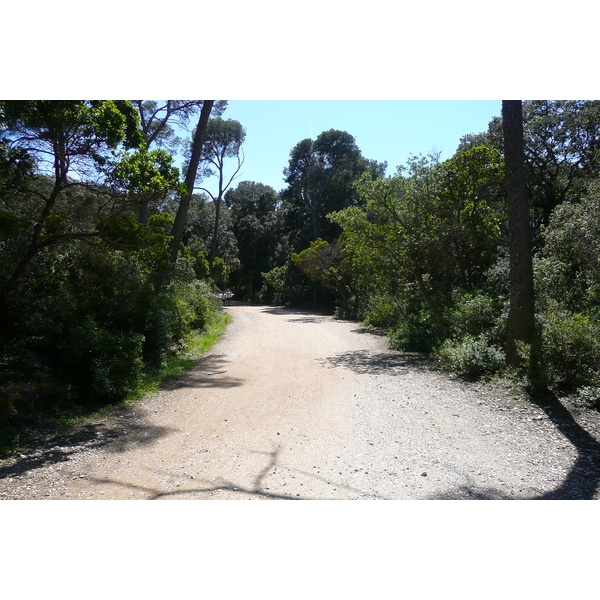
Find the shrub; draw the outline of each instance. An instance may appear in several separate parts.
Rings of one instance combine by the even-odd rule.
[[[282,266],[276,267],[267,272],[260,273],[264,283],[259,293],[259,297],[262,302],[280,304],[286,304],[301,305],[306,303],[306,299],[312,297],[311,293],[314,287],[305,274],[292,262]]]
[[[461,338],[467,336],[475,337],[484,334],[490,339],[500,343],[503,338],[502,332],[504,328],[507,314],[503,314],[503,307],[501,301],[488,295],[466,293],[461,296],[457,295],[454,300],[454,308],[449,311],[450,328],[456,338]]]
[[[590,408],[600,409],[600,385],[595,385],[593,386],[585,386],[579,389],[577,394],[577,398],[581,403]]]
[[[412,314],[408,316],[398,324],[395,328],[390,331],[388,335],[391,348],[398,350],[429,353],[440,341],[443,337],[443,331],[441,327],[428,312],[423,311],[420,313]]]
[[[104,402],[118,399],[126,394],[139,380],[142,367],[141,353],[143,335],[130,331],[112,331],[97,324],[92,317],[87,317],[79,324],[69,327],[60,341],[58,348],[57,364],[60,378],[63,382],[63,391],[68,388],[73,390],[81,402],[97,401]]]
[[[391,295],[382,295],[374,295],[368,298],[367,304],[364,310],[364,320],[366,325],[372,325],[378,327],[387,327],[397,323],[400,319],[401,310],[398,304]]]
[[[555,307],[542,315],[542,362],[549,384],[555,386],[559,391],[569,392],[594,384],[600,377],[600,323],[590,315],[581,313],[573,313],[564,309]]]
[[[194,330],[200,330],[204,328],[211,313],[220,307],[220,303],[211,284],[207,281],[195,281],[189,282],[172,282],[166,289],[150,298],[145,315],[145,322],[143,330],[144,338],[144,358],[151,366],[159,367],[169,347],[181,343],[186,336]]]
[[[469,379],[475,379],[497,373],[503,370],[505,358],[504,352],[496,347],[491,345],[486,337],[482,335],[476,337],[468,335],[456,340],[446,339],[436,351],[436,356],[443,367]]]

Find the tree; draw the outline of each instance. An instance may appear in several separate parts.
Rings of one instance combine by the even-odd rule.
[[[342,314],[347,317],[357,318],[359,298],[354,282],[355,278],[351,257],[345,253],[339,240],[331,244],[319,238],[306,249],[299,253],[293,253],[292,258],[294,264],[298,267],[311,279],[321,284],[325,288],[335,293]]]
[[[317,209],[317,181],[316,173],[318,169],[317,162],[314,152],[313,143],[311,139],[305,139],[298,143],[292,150],[290,154],[289,165],[284,170],[284,174],[289,187],[285,195],[286,198],[293,199],[297,197],[300,198],[302,203],[308,210],[310,221],[311,241],[318,239]]]
[[[307,139],[301,141],[291,151],[288,167],[283,171],[288,188],[283,192],[283,197],[293,207],[300,218],[309,223],[309,227],[297,244],[305,249],[310,241],[316,241],[319,237],[332,242],[340,233],[339,227],[327,219],[326,214],[356,204],[358,197],[353,184],[364,172],[368,172],[375,178],[384,174],[388,164],[365,159],[357,145],[354,137],[347,132],[331,129],[320,134],[315,140]]]
[[[381,283],[382,278],[387,281],[385,288],[397,288],[396,282],[410,281],[415,283],[421,296],[440,327],[444,321],[441,309],[432,292],[429,276],[442,264],[443,249],[440,244],[441,220],[436,206],[438,201],[440,180],[437,174],[437,157],[413,157],[410,162],[408,176],[399,175],[393,178],[375,179],[365,174],[356,186],[361,206],[354,206],[328,215],[343,228],[342,240],[344,248],[353,255],[357,266],[363,271],[366,284],[373,281],[373,271],[377,272],[377,280]],[[439,285],[434,286],[439,292]]]
[[[597,159],[600,148],[600,101],[562,101],[537,100],[522,102],[525,170],[525,175],[531,212],[530,216],[534,248],[542,244],[542,228],[548,224],[552,211],[564,201],[577,202],[585,195],[587,183],[600,175],[600,164]],[[502,118],[496,117],[490,122],[486,133],[462,137],[460,149],[482,145],[504,152]]]
[[[194,191],[194,186],[201,157],[204,139],[212,108],[214,104],[214,100],[204,100],[198,123],[194,133],[189,163],[187,167],[185,178],[185,189],[182,193],[180,202],[178,207],[173,225],[170,258],[171,263],[174,265],[176,262],[186,221],[190,204]]]
[[[505,206],[505,196],[503,182],[504,164],[499,151],[485,146],[476,146],[457,152],[454,156],[439,165],[439,175],[442,179],[437,210],[440,215],[440,243],[444,248],[442,259],[449,279],[458,287],[472,288],[480,284],[484,273],[493,263],[496,258]]]
[[[205,143],[202,150],[201,161],[203,168],[200,173],[201,178],[217,175],[218,179],[217,193],[215,194],[203,187],[198,188],[209,194],[213,201],[215,206],[215,216],[209,263],[211,267],[215,259],[217,250],[219,225],[223,196],[239,172],[243,163],[243,152],[241,147],[245,139],[246,133],[241,123],[232,119],[224,120],[219,117],[209,120],[207,127]],[[237,166],[231,176],[226,180],[225,173],[225,163],[227,158],[237,158]]]
[[[255,300],[263,282],[262,272],[267,272],[276,265],[282,253],[281,248],[285,241],[278,212],[279,196],[273,188],[260,183],[245,181],[225,193],[224,200],[232,220],[233,232],[238,242],[240,267],[234,276],[234,285],[239,288],[236,295],[246,294],[249,299]]]
[[[156,145],[174,155],[182,144],[182,140],[177,136],[175,127],[187,131],[189,122],[201,109],[203,100],[169,100],[160,102],[152,100],[135,100],[140,119],[140,126],[147,150]],[[222,114],[226,107],[228,101],[216,101],[211,113],[218,116]],[[140,209],[139,222],[145,223],[148,216],[149,203],[145,202]]]
[[[502,105],[502,120],[504,139],[510,261],[510,302],[507,337],[506,358],[507,366],[520,367],[523,362],[520,345],[524,345],[533,348],[535,329],[533,273],[531,243],[531,232],[529,222],[529,206],[525,176],[523,130],[523,114],[521,100],[503,100]]]
[[[5,154],[3,171],[9,169],[10,160],[15,167],[15,152],[19,155],[21,162],[29,162],[31,176],[13,179],[13,192],[37,198],[28,217],[25,232],[20,237],[26,239],[22,251],[0,285],[0,296],[5,310],[8,296],[25,274],[32,260],[45,248],[61,242],[98,235],[100,229],[82,231],[70,226],[64,214],[57,214],[55,209],[69,189],[84,187],[98,193],[106,193],[113,212],[123,210],[122,195],[117,195],[116,207],[111,200],[115,195],[104,187],[107,173],[115,163],[113,151],[121,144],[127,149],[137,148],[141,141],[136,113],[131,103],[123,101],[9,101],[0,104],[3,145],[13,152]],[[41,177],[46,185],[38,185]]]
[[[218,255],[211,267],[207,258],[210,254],[215,218],[215,205],[206,194],[202,193],[193,197],[182,239],[182,248],[186,256],[194,259],[197,278],[213,277],[218,272],[224,272],[225,267],[229,273],[239,268],[238,249],[237,240],[233,232],[232,215],[227,211],[223,212],[219,221],[218,245],[217,249]],[[222,265],[217,265],[218,261]]]

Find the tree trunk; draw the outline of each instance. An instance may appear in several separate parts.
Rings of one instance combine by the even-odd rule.
[[[525,178],[522,104],[520,100],[504,101],[502,103],[502,114],[505,154],[506,186],[508,206],[508,221],[510,264],[510,300],[506,354],[506,366],[518,367],[522,365],[523,360],[518,351],[518,341],[527,344],[533,350],[534,336],[534,294],[529,206]]]
[[[218,196],[214,199],[215,209],[215,216],[213,230],[213,234],[209,259],[209,267],[212,272],[212,270],[217,251],[218,243],[218,233],[220,221],[220,214],[223,192],[223,156],[220,161],[219,178]]]
[[[173,226],[172,233],[170,260],[172,264],[176,263],[177,258],[189,207],[193,193],[202,147],[209,118],[215,100],[204,100],[199,120],[194,137],[190,162],[186,174],[185,181],[186,191],[180,202]]]

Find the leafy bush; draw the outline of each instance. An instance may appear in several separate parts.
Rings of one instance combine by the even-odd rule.
[[[272,269],[261,274],[264,282],[259,294],[260,300],[267,303],[301,305],[306,303],[306,299],[311,297],[311,291],[313,288],[306,275],[292,262]]]
[[[212,267],[210,271],[210,275],[217,285],[224,287],[226,286],[231,270],[231,266],[227,265],[224,259],[219,257],[215,257]]]
[[[465,293],[454,298],[454,306],[449,312],[450,327],[455,337],[460,338],[470,335],[476,337],[484,333],[489,337],[502,339],[502,335],[495,329],[504,326],[503,307],[497,298],[482,294]]]
[[[151,297],[145,313],[145,321],[143,329],[144,339],[144,357],[153,367],[159,367],[168,349],[174,345],[181,344],[184,338],[193,330],[200,330],[204,328],[211,312],[220,308],[220,303],[211,284],[207,281],[200,281],[196,280],[191,282],[172,282],[167,288]]]
[[[577,398],[581,403],[590,408],[600,409],[600,385],[596,385],[594,386],[585,386],[579,389],[577,394]]]
[[[423,310],[422,312],[409,315],[403,320],[393,329],[388,333],[390,347],[397,350],[430,353],[443,337],[443,331],[441,326],[437,324],[431,314]]]
[[[58,345],[58,354],[56,362],[60,379],[63,383],[63,391],[72,390],[83,403],[90,401],[111,401],[122,397],[138,382],[142,367],[141,353],[143,336],[139,333],[120,330],[112,331],[96,323],[93,318],[88,317],[79,324],[72,326],[65,332]]]
[[[387,327],[398,323],[401,318],[401,310],[397,302],[389,295],[383,295],[378,295],[369,296],[367,304],[364,309],[364,318],[365,324],[380,327]]]
[[[468,335],[456,340],[446,339],[436,351],[436,356],[443,367],[469,379],[473,379],[494,374],[503,370],[505,358],[504,352],[496,347],[491,345],[486,337],[482,335],[476,337]]]
[[[564,309],[555,307],[542,315],[542,360],[549,384],[564,392],[571,392],[583,387],[595,384],[600,378],[600,322],[588,314],[580,313],[573,313]]]
[[[269,271],[262,274],[264,285],[260,292],[264,300],[273,302],[277,304],[284,303],[289,299],[286,292],[287,288],[286,280],[288,275],[288,265],[285,265],[273,268]]]

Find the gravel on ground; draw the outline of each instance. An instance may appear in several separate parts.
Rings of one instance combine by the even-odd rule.
[[[279,307],[236,305],[224,308],[234,317],[221,341],[198,361],[195,368],[157,393],[76,426],[69,435],[58,436],[0,462],[0,499],[140,499],[306,499],[382,500],[389,499],[599,499],[600,478],[600,413],[580,409],[563,399],[548,406],[537,405],[502,384],[467,383],[435,369],[425,358],[389,350],[386,338],[347,320]]]

